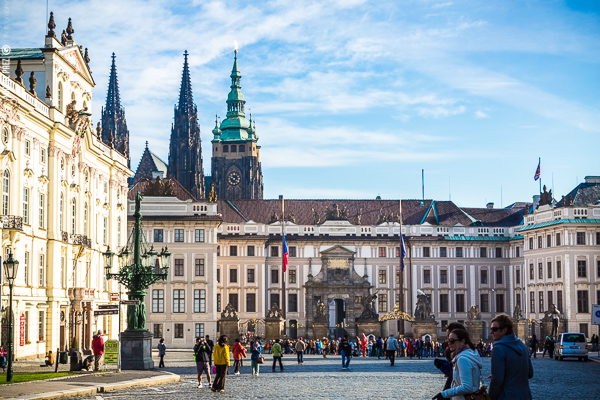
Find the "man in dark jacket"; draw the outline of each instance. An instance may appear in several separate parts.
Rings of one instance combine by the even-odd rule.
[[[527,347],[521,340],[517,338],[513,331],[513,324],[511,318],[505,314],[500,314],[492,319],[491,327],[491,331],[494,338],[494,345],[491,360],[491,380],[489,390],[489,394],[492,400],[504,399],[519,400],[531,400],[532,396],[529,385],[529,381],[533,376],[533,369]]]
[[[212,365],[212,353],[214,349],[214,342],[210,339],[209,335],[206,335],[205,338],[205,343],[209,346],[210,350],[210,356],[209,365],[213,366]]]
[[[198,337],[194,349],[194,353],[196,364],[197,374],[199,385],[198,383],[198,388],[203,388],[202,379],[202,373],[205,372],[207,377],[209,387],[211,386],[210,363],[211,358],[212,354],[212,350],[208,344],[204,341],[202,337]]]

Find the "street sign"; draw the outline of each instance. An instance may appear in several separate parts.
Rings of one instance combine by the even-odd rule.
[[[98,305],[98,309],[103,310],[107,310],[118,309],[119,306],[117,304],[111,305],[113,304],[101,304],[103,305]]]
[[[595,325],[600,325],[600,305],[593,305],[592,312],[592,324]]]
[[[140,301],[138,300],[125,300],[121,301],[121,304],[126,305],[139,305],[140,303]]]
[[[119,342],[115,340],[109,340],[105,342],[104,357],[104,364],[117,364],[118,360]]]
[[[107,310],[98,310],[94,311],[94,316],[105,315],[115,315],[119,314],[119,310],[117,309],[109,309]]]
[[[110,301],[118,301],[119,299],[119,293],[115,292],[111,292],[110,295]]]

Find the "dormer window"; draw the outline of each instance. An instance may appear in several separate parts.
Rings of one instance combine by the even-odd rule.
[[[223,152],[225,153],[229,152],[229,146],[227,145],[223,145]]]
[[[235,145],[231,145],[231,150],[232,154],[233,152],[237,152],[237,146]]]

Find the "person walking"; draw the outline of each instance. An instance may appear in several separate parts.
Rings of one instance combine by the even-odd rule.
[[[247,357],[246,350],[242,344],[241,343],[239,338],[235,338],[235,343],[232,349],[233,356],[234,360],[234,375],[240,375],[240,374],[239,370],[242,365],[242,357],[245,358]]]
[[[210,367],[211,351],[210,346],[206,343],[202,337],[198,337],[194,349],[194,354],[195,358],[197,375],[198,383],[198,388],[203,388],[202,377],[202,372],[206,373],[209,388],[212,384],[211,380]]]
[[[381,337],[378,337],[376,343],[376,353],[377,359],[381,359],[382,352],[383,348],[383,341]]]
[[[491,326],[491,330],[494,340],[494,344],[491,359],[491,380],[489,390],[489,394],[492,400],[504,399],[519,400],[531,400],[532,396],[528,380],[532,378],[534,373],[527,347],[521,340],[516,337],[513,330],[513,323],[510,317],[505,314],[499,314],[492,319]]]
[[[344,335],[343,339],[340,342],[339,349],[340,347],[340,353],[342,357],[342,369],[345,370],[349,370],[349,364],[351,360],[352,356],[352,348],[349,341],[348,336],[349,335]]]
[[[306,345],[302,339],[302,337],[300,337],[300,339],[296,342],[295,347],[295,348],[297,355],[298,365],[303,365],[303,354],[306,348]]]
[[[212,366],[213,360],[214,342],[210,339],[209,335],[205,335],[205,340],[206,344],[210,347],[210,356],[209,365]]]
[[[261,352],[261,348],[259,340],[255,340],[251,348],[251,361],[252,375],[255,376],[259,376],[259,368],[260,366],[259,359],[262,358]]]
[[[538,340],[535,334],[533,334],[531,339],[530,340],[530,352],[529,356],[531,357],[532,355],[535,359],[536,357],[538,344]]]
[[[473,343],[472,342],[467,331],[460,329],[456,329],[451,332],[448,339],[449,345],[451,352],[453,367],[453,377],[451,387],[435,395],[433,399],[438,400],[450,398],[454,400],[462,400],[468,397],[467,395],[477,391],[479,387],[481,379],[481,370],[483,365]]]
[[[272,372],[275,372],[276,368],[276,363],[279,362],[280,370],[282,373],[284,369],[282,362],[282,348],[280,344],[280,339],[275,339],[275,342],[272,347],[271,351],[273,355],[273,359]]]
[[[390,366],[394,366],[395,360],[396,351],[400,349],[399,348],[398,342],[395,337],[391,333],[387,341],[387,347],[386,354],[390,361]]]
[[[160,358],[159,365],[158,367],[160,368],[164,368],[165,367],[164,362],[164,357],[166,354],[166,346],[164,343],[164,338],[161,338],[157,347],[158,347],[158,354]]]
[[[552,346],[552,341],[549,336],[546,336],[546,337],[543,348],[542,358],[544,358],[547,351],[548,353],[550,358],[552,358],[552,355],[550,350]]]
[[[216,369],[216,376],[214,380],[212,385],[211,390],[215,392],[224,392],[225,383],[226,379],[226,374],[227,370],[230,365],[229,348],[228,344],[228,339],[226,335],[221,335],[218,340],[213,351],[213,358]]]
[[[93,336],[92,344],[92,348],[94,356],[94,370],[99,372],[99,370],[104,352],[104,341],[101,334],[101,330],[98,330],[97,335]]]

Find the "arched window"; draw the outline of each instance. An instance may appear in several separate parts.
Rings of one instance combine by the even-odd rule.
[[[76,232],[76,213],[77,209],[76,200],[74,197],[72,200],[72,209],[71,228],[71,234],[75,234]]]
[[[64,113],[63,104],[63,87],[61,82],[59,82],[58,87],[58,107],[60,111]]]
[[[62,193],[60,194],[59,207],[59,230],[62,231],[64,230],[63,216],[64,206],[64,194]]]
[[[4,215],[8,215],[9,213],[9,209],[10,187],[10,173],[5,169],[3,174],[2,191],[2,214]]]
[[[88,236],[88,205],[86,202],[84,205],[84,212],[83,225],[84,223],[83,230],[83,235]]]

